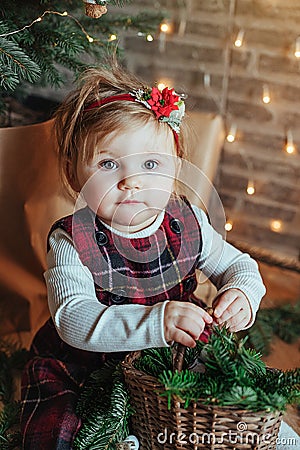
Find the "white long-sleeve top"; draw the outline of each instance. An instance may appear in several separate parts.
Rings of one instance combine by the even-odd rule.
[[[52,232],[49,238],[50,249],[47,256],[48,269],[44,274],[47,286],[49,309],[58,333],[65,342],[74,347],[90,351],[105,352],[133,351],[145,348],[168,346],[164,336],[164,312],[167,301],[151,306],[135,304],[113,305],[109,307],[99,302],[96,296],[93,277],[88,268],[82,264],[71,238],[64,230],[58,228]],[[248,327],[252,325],[262,297],[265,293],[265,288],[260,275],[257,264],[249,255],[241,252],[226,242],[213,228],[209,223],[205,213],[197,207],[192,206],[201,228],[202,240],[202,250],[198,268],[211,280],[218,290],[217,295],[231,288],[238,288],[248,297],[252,311],[252,319]],[[163,211],[150,226],[138,232],[129,235],[110,229],[115,233],[128,238],[140,238],[149,236],[156,232],[165,217]]]

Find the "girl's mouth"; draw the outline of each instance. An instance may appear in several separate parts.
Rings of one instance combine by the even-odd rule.
[[[142,202],[135,200],[128,199],[120,202],[119,203],[120,205],[129,204],[139,204]]]

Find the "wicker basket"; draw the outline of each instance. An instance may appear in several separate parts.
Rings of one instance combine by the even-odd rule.
[[[184,408],[184,402],[174,399],[169,411],[167,397],[159,395],[164,391],[164,387],[153,377],[138,370],[133,366],[134,361],[140,356],[140,352],[135,352],[128,355],[122,365],[126,383],[131,399],[131,404],[135,411],[132,417],[132,431],[138,438],[140,442],[140,450],[155,450],[194,449],[219,450],[223,449],[238,450],[246,449],[257,450],[275,450],[277,438],[282,417],[281,411],[269,413],[263,412],[252,412],[248,410],[242,410],[235,407],[222,407],[203,405],[200,401],[190,404],[188,408]]]

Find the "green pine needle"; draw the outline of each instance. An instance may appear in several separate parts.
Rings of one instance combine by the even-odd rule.
[[[129,417],[132,413],[129,403],[129,396],[124,384],[122,372],[119,365],[107,365],[102,368],[92,373],[78,401],[77,412],[82,418],[83,424],[75,439],[73,446],[75,450],[115,450],[115,444],[125,439],[129,433],[128,421]]]
[[[12,401],[14,394],[14,372],[23,369],[28,359],[28,351],[19,347],[17,344],[6,341],[0,340],[0,401],[6,404],[10,403]]]
[[[161,10],[156,14],[145,13],[133,15],[126,13],[111,10],[99,20],[92,20],[84,14],[84,5],[82,0],[42,0],[38,1],[30,0],[25,2],[6,0],[1,0],[0,5],[0,65],[0,98],[8,95],[16,97],[17,89],[24,86],[26,82],[33,83],[38,86],[60,86],[66,81],[65,68],[69,70],[75,79],[89,66],[95,66],[103,63],[107,55],[116,54],[121,55],[123,51],[118,48],[119,42],[109,42],[109,35],[114,34],[119,34],[120,30],[134,29],[142,33],[156,31],[163,17]],[[23,30],[14,34],[8,34],[31,24],[33,20],[42,15],[46,11],[50,10],[59,12],[68,11],[69,15],[63,17],[56,14],[46,14],[42,20]],[[130,0],[111,0],[111,3],[121,7],[125,5]],[[5,101],[0,101],[0,114],[5,112],[6,105]],[[86,33],[94,38],[92,44],[87,38]],[[89,64],[86,61],[89,54]]]
[[[246,347],[247,338],[239,339],[237,335],[228,331],[225,327],[213,327],[208,343],[198,342],[197,347],[188,351],[188,359],[184,363],[185,369],[180,372],[173,373],[170,367],[170,361],[172,353],[172,349],[158,349],[144,350],[140,359],[135,363],[136,367],[151,375],[155,376],[165,389],[164,395],[168,397],[169,408],[173,398],[179,398],[187,405],[192,401],[200,401],[205,404],[216,404],[220,406],[234,406],[256,411],[264,410],[269,411],[284,410],[288,404],[300,404],[300,369],[283,372],[279,370],[268,370],[261,358],[261,354],[255,350]],[[193,358],[201,364],[205,371],[200,372],[187,369],[196,365],[191,363]],[[159,374],[166,360],[169,364]]]
[[[1,74],[5,72],[11,72],[21,80],[28,81],[32,83],[38,80],[40,76],[41,72],[39,66],[31,59],[26,54],[16,43],[8,39],[0,38],[0,60]],[[12,87],[8,80],[5,84],[3,81],[2,85],[3,89],[8,90]]]
[[[18,448],[21,442],[21,436],[18,430],[20,411],[20,402],[12,402],[9,404],[5,405],[3,409],[0,414],[0,450],[12,450]]]
[[[249,344],[265,355],[269,354],[271,350],[271,345],[275,336],[288,343],[293,343],[300,337],[300,300],[294,304],[287,304],[277,307],[260,309],[257,314],[256,320],[252,327],[247,330],[249,337]]]

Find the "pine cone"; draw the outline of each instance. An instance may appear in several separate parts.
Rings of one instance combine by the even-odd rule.
[[[100,18],[103,14],[107,13],[107,7],[105,6],[89,3],[85,3],[85,13],[88,17],[95,18]]]

